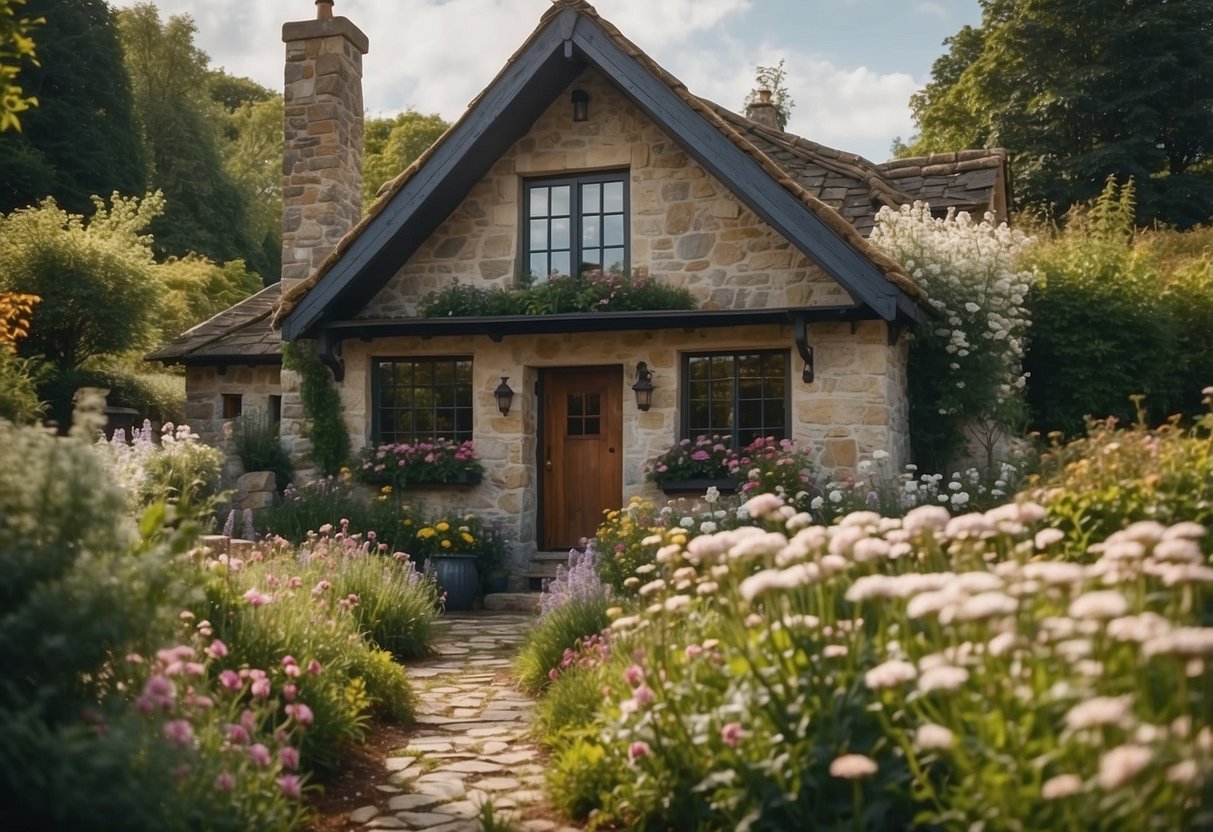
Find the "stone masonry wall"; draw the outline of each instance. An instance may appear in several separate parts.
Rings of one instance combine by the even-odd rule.
[[[665,498],[644,478],[643,464],[678,439],[681,354],[714,350],[788,348],[791,362],[792,437],[810,447],[818,463],[840,476],[853,472],[857,463],[877,450],[887,450],[895,467],[907,461],[907,407],[904,394],[905,340],[890,347],[883,322],[861,323],[854,334],[846,324],[811,325],[809,342],[815,347],[816,380],[809,385],[801,382],[801,365],[789,327],[763,326],[717,329],[552,335],[508,336],[498,344],[485,337],[427,339],[403,337],[366,342],[344,341],[346,375],[341,391],[344,416],[356,448],[370,443],[371,359],[377,357],[473,354],[475,405],[474,439],[487,471],[484,483],[470,490],[425,490],[418,498],[430,507],[473,511],[502,521],[525,558],[535,551],[538,477],[535,440],[540,406],[535,390],[541,368],[616,365],[624,367],[623,414],[623,501],[636,493],[663,502]],[[654,372],[655,393],[650,411],[638,412],[631,388],[636,362],[644,360]],[[516,395],[509,416],[499,415],[492,393],[502,376],[508,376]]]
[[[268,414],[270,396],[281,395],[280,370],[279,366],[232,366],[223,375],[214,367],[187,367],[185,417],[186,423],[209,445],[223,448],[223,411],[222,398],[224,394],[241,394],[244,413]]]
[[[555,102],[472,190],[462,204],[385,286],[362,314],[375,317],[413,317],[419,298],[456,280],[478,286],[512,288],[521,267],[519,255],[522,183],[525,178],[571,172],[619,169],[629,170],[631,266],[668,282],[689,288],[701,309],[729,309],[849,304],[850,296],[812,262],[731,195],[728,189],[701,167],[604,77],[588,69]],[[569,101],[573,88],[590,93],[590,119],[573,123]]]

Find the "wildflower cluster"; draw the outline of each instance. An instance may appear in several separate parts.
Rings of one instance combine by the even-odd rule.
[[[774,493],[788,502],[802,505],[811,500],[816,490],[813,483],[814,470],[806,449],[798,449],[792,440],[767,437],[757,439],[745,448],[739,461],[746,477],[740,488],[742,494]]]
[[[366,482],[387,483],[397,488],[403,488],[410,485],[455,483],[469,478],[478,480],[484,473],[472,440],[459,442],[440,438],[435,440],[414,443],[393,443],[383,444],[365,451],[357,470],[359,478]]]
[[[567,603],[611,598],[610,585],[604,584],[597,571],[597,563],[599,559],[595,541],[587,541],[584,551],[573,550],[569,551],[568,566],[558,565],[555,578],[547,582],[540,600],[541,613],[547,613]]]
[[[102,435],[97,442],[97,449],[111,466],[117,481],[131,496],[133,506],[146,506],[158,499],[191,504],[213,493],[218,481],[222,459],[219,451],[201,443],[200,438],[186,425],[163,424],[158,438],[149,420],[145,420],[142,428],[132,427],[128,438],[124,430],[116,430],[108,441]]]
[[[1199,817],[1213,768],[1213,725],[1206,707],[1213,639],[1206,617],[1213,604],[1213,567],[1201,547],[1207,531],[1197,523],[1141,521],[1086,547],[1075,563],[1075,542],[1046,524],[1046,509],[1031,502],[1002,504],[986,512],[954,516],[942,505],[923,505],[896,519],[861,510],[825,527],[773,495],[763,494],[743,505],[754,524],[678,542],[667,536],[651,541],[656,567],[639,591],[639,609],[616,611],[606,693],[593,720],[605,757],[588,779],[615,772],[611,794],[595,806],[607,817],[641,817],[655,825],[753,822],[764,828],[797,828],[880,817],[881,827],[954,822],[966,827],[992,815],[1025,828],[1065,828],[1097,816],[1106,828],[1134,828],[1158,821],[1168,828],[1188,828]],[[555,686],[573,685],[574,674],[562,674]]]
[[[928,204],[918,202],[896,210],[886,207],[879,212],[871,240],[900,262],[927,295],[927,304],[935,316],[915,331],[911,354],[911,403],[916,457],[934,467],[946,465],[952,453],[964,442],[964,428],[979,427],[986,435],[973,437],[987,443],[1023,419],[1026,377],[1022,370],[1025,335],[1031,319],[1025,301],[1034,279],[1029,271],[1016,271],[1016,261],[1031,242],[1024,234],[995,223],[991,214],[978,224],[965,213],[949,212],[946,218],[933,218]]]

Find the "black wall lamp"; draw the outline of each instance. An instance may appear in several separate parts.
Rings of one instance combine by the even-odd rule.
[[[573,110],[573,121],[578,122],[584,122],[588,120],[588,109],[590,97],[588,93],[580,89],[572,91],[571,99]]]
[[[652,381],[653,374],[648,368],[646,362],[641,361],[637,364],[636,371],[637,381],[631,386],[635,394],[638,411],[646,412],[650,410],[654,388]]]
[[[503,416],[508,415],[511,407],[514,392],[508,385],[508,377],[501,377],[501,382],[494,391],[494,394],[498,408]]]

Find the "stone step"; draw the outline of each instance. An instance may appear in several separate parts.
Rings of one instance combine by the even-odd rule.
[[[534,554],[532,558],[532,564],[552,562],[567,565],[569,554],[568,550],[560,551],[539,551]]]

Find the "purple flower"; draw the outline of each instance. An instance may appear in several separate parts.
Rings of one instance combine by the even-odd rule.
[[[299,750],[291,746],[284,746],[279,751],[279,759],[285,769],[294,769],[298,768],[300,760]]]
[[[264,766],[270,765],[272,757],[268,748],[263,743],[258,743],[248,747],[248,753],[251,759],[259,765]]]
[[[225,771],[216,776],[215,783],[216,790],[224,792],[231,792],[235,786],[235,778],[229,773]]]
[[[294,799],[299,799],[301,796],[301,783],[300,779],[297,775],[289,774],[281,776],[277,779],[277,783],[282,792],[288,797]]]
[[[235,671],[229,669],[222,671],[219,675],[219,680],[222,686],[230,690],[239,690],[243,687],[243,683],[239,676]]]
[[[288,716],[292,717],[302,726],[307,726],[312,724],[314,720],[314,715],[312,711],[306,704],[300,703],[293,703],[286,706],[285,711]]]
[[[175,744],[183,746],[188,746],[192,744],[194,737],[194,732],[190,723],[185,720],[173,720],[166,723],[163,728],[165,737]]]
[[[637,740],[631,743],[628,750],[629,761],[634,761],[649,755],[651,751],[650,747],[646,742]]]

